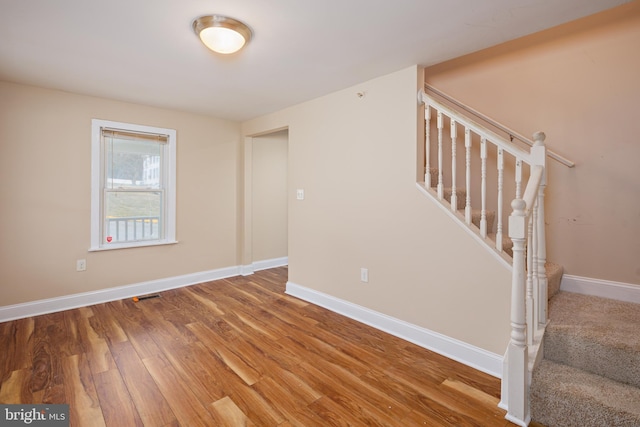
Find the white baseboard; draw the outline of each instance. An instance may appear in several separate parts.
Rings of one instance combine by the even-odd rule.
[[[142,295],[159,292],[200,283],[240,275],[240,267],[231,267],[195,273],[150,281],[129,285],[76,294],[19,304],[0,307],[0,322],[51,313],[81,307]]]
[[[640,285],[636,285],[618,282],[568,275],[564,274],[562,278],[561,283],[560,290],[570,292],[612,299],[640,304]]]
[[[245,265],[241,266],[241,274],[244,276],[250,275],[257,271],[288,265],[288,257],[281,257],[277,258],[259,261],[254,262],[250,265]]]
[[[309,302],[373,327],[410,342],[435,352],[498,378],[502,377],[503,357],[485,350],[421,327],[406,322],[369,309],[305,287],[296,284],[291,282],[287,282],[285,293]]]
[[[240,268],[240,273],[243,277],[244,276],[252,275],[254,272],[255,271],[253,265],[242,265]]]

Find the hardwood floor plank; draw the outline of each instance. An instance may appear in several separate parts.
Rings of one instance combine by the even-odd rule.
[[[301,423],[303,419],[314,415],[307,407],[300,404],[301,402],[300,396],[272,377],[265,377],[251,387],[258,393],[273,407],[277,407],[279,411],[283,414],[284,418],[290,422],[296,424]],[[317,399],[315,399],[308,403],[311,403]]]
[[[315,425],[322,426],[348,427],[355,426],[385,426],[376,419],[364,420],[363,421],[359,413],[354,414],[351,411],[337,403],[327,396],[324,396],[309,405],[309,409],[315,413],[323,422]]]
[[[0,354],[0,382],[14,371],[29,368],[32,362],[30,355],[35,325],[35,318],[28,318],[24,319],[20,319],[10,322],[6,322],[2,336],[2,350]]]
[[[94,317],[93,310],[84,309],[79,309],[78,315],[68,314],[67,318],[73,317],[73,323],[77,332],[78,336],[87,357],[93,374],[107,371],[116,368],[114,361],[107,343],[101,336],[102,332],[100,328],[93,328],[99,323],[89,321]]]
[[[290,371],[282,369],[272,371],[272,379],[278,383],[280,387],[286,389],[289,394],[296,397],[296,400],[305,404],[310,404],[322,397],[322,393],[314,389],[300,378]]]
[[[315,327],[319,322],[317,318],[307,315],[314,310],[308,310],[309,304],[305,303],[302,307],[296,303],[298,300],[292,297],[286,296],[277,300],[272,304],[268,306],[263,306],[262,308],[276,318],[287,324],[307,328]]]
[[[218,400],[225,396],[224,386],[219,379],[221,371],[225,370],[226,366],[218,359],[200,342],[196,342],[186,346],[175,346],[165,351],[165,356],[177,373],[182,378],[189,379],[189,387],[194,394],[204,405]]]
[[[232,399],[227,396],[212,403],[210,409],[214,423],[213,425],[221,427],[233,427],[242,426],[251,427],[255,425],[238,406],[234,403]]]
[[[144,425],[140,417],[123,380],[118,369],[107,370],[93,375],[97,393],[106,426],[111,427],[129,426],[134,427],[140,427]]]
[[[460,427],[489,427],[474,423],[451,412],[446,411],[439,411],[435,410],[431,411],[419,411],[413,410],[406,417],[400,420],[398,425],[405,426],[417,426],[440,427],[449,427],[453,426]]]
[[[380,370],[373,369],[360,378],[362,381],[374,387],[382,393],[402,403],[413,410],[403,419],[413,420],[405,424],[401,423],[398,425],[422,425],[425,420],[429,420],[426,425],[443,426],[469,426],[476,425],[470,420],[447,407],[425,397],[416,392],[415,388],[393,379]],[[416,423],[419,418],[421,421]]]
[[[458,392],[463,394],[469,398],[477,400],[479,402],[488,406],[497,406],[501,400],[498,398],[490,395],[484,392],[457,380],[446,379],[442,384],[443,386],[448,387]]]
[[[32,393],[29,389],[29,383],[31,376],[31,371],[28,369],[20,369],[8,373],[4,381],[0,385],[0,404],[36,403]]]
[[[243,340],[259,349],[264,358],[260,360],[260,365],[263,369],[268,371],[273,369],[273,365],[286,369],[299,363],[299,354],[293,349],[275,340],[271,340],[259,331],[255,329],[250,329],[246,328],[241,330],[234,329],[235,333],[235,340]]]
[[[166,399],[147,370],[137,352],[129,342],[124,342],[112,346],[112,351],[116,364],[125,384],[143,422],[145,426],[165,425],[177,421]]]
[[[184,291],[185,295],[203,306],[205,310],[202,315],[205,317],[218,316],[222,316],[225,314],[214,301],[201,294],[201,292],[197,291],[201,288],[195,288],[185,288]]]
[[[128,340],[127,334],[109,309],[108,304],[102,303],[91,307],[94,315],[89,319],[91,327],[95,330],[99,337],[103,339],[110,344],[123,342]]]
[[[457,414],[465,416],[471,419],[476,419],[488,425],[495,423],[495,413],[500,413],[503,419],[505,413],[497,408],[489,408],[482,405],[469,405],[468,400],[464,395],[448,393],[446,388],[444,388],[439,384],[434,386],[432,379],[419,376],[401,371],[392,366],[383,371],[395,380],[405,384],[417,392],[423,402],[428,406],[433,407],[432,402]]]
[[[64,403],[69,396],[65,396],[64,385],[63,360],[73,353],[69,351],[68,342],[68,337],[64,327],[65,323],[63,313],[54,313],[54,314],[39,316],[35,318],[34,332],[28,346],[31,354],[31,377],[29,381],[29,390],[34,394],[34,398],[41,399],[43,403],[59,404]],[[77,342],[72,346],[77,348]]]
[[[174,343],[187,344],[194,341],[194,337],[185,325],[197,320],[188,313],[178,309],[173,293],[178,291],[168,291],[159,298],[143,300],[136,304],[137,308],[143,313],[148,322],[146,324],[146,330],[159,348],[161,348],[165,345],[171,345]]]
[[[326,373],[326,372],[307,362],[303,362],[297,368],[295,373],[312,387],[320,392],[325,396],[351,414],[350,418],[361,425],[393,425],[394,417],[389,411],[388,406],[378,407],[368,401],[366,397],[360,395],[357,389],[350,388]],[[320,399],[309,406],[314,406]]]
[[[233,384],[234,391],[229,396],[249,419],[257,425],[264,426],[276,426],[287,420],[277,407],[274,407],[256,391],[242,382],[238,382]]]
[[[142,360],[144,364],[155,381],[179,422],[182,426],[205,427],[214,425],[211,414],[207,410],[191,391],[189,386],[185,384],[170,364],[156,357]]]
[[[25,319],[20,319],[0,324],[0,357],[0,387],[14,375],[16,371],[29,368],[32,363],[30,355],[32,344],[32,339],[35,321],[33,317]],[[13,388],[15,383],[15,376],[11,381]]]
[[[147,331],[153,328],[150,322],[143,313],[130,299],[126,300],[115,301],[105,304],[105,309],[124,331],[127,337],[127,341],[133,346],[140,357],[154,357],[163,354]],[[110,348],[119,347],[124,342],[110,343]]]
[[[315,401],[324,397],[322,393],[314,389],[302,379],[287,370],[281,369],[277,369],[272,372],[270,376],[262,378],[259,382],[253,385],[252,388],[283,413],[288,421],[283,425],[304,426],[326,425],[318,414],[309,408]]]
[[[244,359],[246,356],[235,351],[233,344],[222,340],[212,331],[205,326],[199,323],[192,323],[187,326],[195,335],[209,350],[215,354],[234,372],[248,385],[251,385],[260,379],[261,375],[253,366]]]
[[[105,422],[92,378],[88,360],[83,354],[77,355],[67,356],[63,361],[64,382],[66,398],[67,397],[66,401],[69,405],[69,411],[70,425],[87,426],[89,425],[97,427],[105,426]]]

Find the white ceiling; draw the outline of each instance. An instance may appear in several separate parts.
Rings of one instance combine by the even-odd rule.
[[[220,0],[0,0],[0,79],[85,94],[206,114],[234,120],[244,120],[281,109],[416,64],[428,66],[619,5],[628,0]],[[207,50],[192,31],[191,24],[196,17],[207,14],[223,14],[246,22],[254,32],[254,38],[244,50],[232,56],[218,56]]]

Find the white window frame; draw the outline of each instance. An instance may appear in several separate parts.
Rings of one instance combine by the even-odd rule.
[[[171,244],[177,243],[176,238],[176,130],[170,129],[96,119],[92,119],[91,175],[91,245],[88,251],[97,251]],[[163,239],[103,244],[102,239],[104,196],[102,179],[104,164],[102,145],[102,128],[105,128],[133,132],[168,135],[167,143],[162,145],[164,170],[166,178],[165,199],[163,209],[164,220],[163,224],[164,230]]]

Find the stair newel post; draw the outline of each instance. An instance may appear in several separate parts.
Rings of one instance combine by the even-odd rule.
[[[430,130],[431,116],[431,108],[429,104],[425,104],[425,168],[425,183],[427,188],[431,188],[431,162],[430,158],[431,134]]]
[[[466,188],[465,215],[465,221],[469,226],[472,222],[471,192],[471,149],[472,145],[471,130],[467,127],[465,127],[465,160]]]
[[[547,179],[546,157],[546,147],[544,142],[547,136],[544,133],[539,131],[533,134],[534,144],[531,150],[534,164],[539,165],[543,167],[543,172],[541,182],[538,190],[536,207],[537,219],[536,242],[537,246],[536,251],[537,261],[538,289],[538,321],[544,325],[547,321],[548,300],[547,296],[548,290],[548,281],[546,273],[546,240],[545,217],[545,206],[544,197]]]
[[[438,142],[438,176],[437,191],[438,199],[442,200],[444,195],[443,178],[443,116],[441,111],[437,111],[437,116]]]
[[[498,150],[497,166],[498,170],[498,187],[497,212],[496,245],[496,249],[500,252],[502,252],[502,248],[503,228],[503,191],[504,169],[504,151],[501,147]]]
[[[457,172],[456,164],[457,150],[457,125],[456,121],[452,117],[451,122],[450,130],[451,142],[451,160],[452,164],[451,173],[451,192],[452,190],[451,199],[451,210],[455,212],[457,209],[457,190],[456,186],[457,182],[456,178]]]
[[[507,419],[517,424],[524,426],[528,425],[530,420],[529,405],[528,360],[528,351],[526,337],[525,290],[525,243],[527,232],[526,202],[521,199],[514,199],[511,206],[513,210],[509,218],[509,235],[513,242],[513,257],[511,303],[511,336],[508,348],[508,383],[507,388],[509,393]]]
[[[483,238],[487,238],[487,230],[486,207],[486,195],[487,173],[487,147],[486,138],[482,137],[481,140],[481,148],[480,152],[481,156],[481,209],[480,230],[480,234]]]

